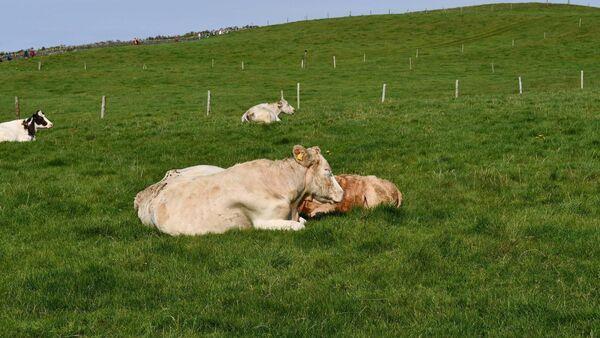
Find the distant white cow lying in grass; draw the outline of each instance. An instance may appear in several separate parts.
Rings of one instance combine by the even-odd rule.
[[[30,117],[26,119],[20,119],[2,123],[0,123],[0,142],[9,141],[21,142],[34,141],[36,133],[38,129],[53,128],[53,123],[47,119],[41,110],[39,110]]]
[[[254,106],[244,113],[242,117],[242,122],[250,122],[263,123],[268,124],[272,122],[277,122],[281,121],[279,117],[280,113],[290,114],[290,115],[294,114],[294,109],[285,99],[281,98],[278,102],[272,103],[264,103]]]
[[[322,156],[318,147],[306,148],[296,145],[293,150],[293,158],[277,161],[263,159],[242,163],[210,175],[204,175],[202,168],[184,174],[168,175],[159,182],[138,193],[135,199],[134,206],[142,223],[151,226],[155,226],[161,231],[171,235],[200,235],[208,233],[222,233],[230,229],[255,227],[259,229],[282,230],[300,230],[304,228],[304,222],[300,220],[298,213],[298,205],[305,197],[309,196],[323,203],[333,203],[342,201],[343,191],[337,182],[326,159]]]

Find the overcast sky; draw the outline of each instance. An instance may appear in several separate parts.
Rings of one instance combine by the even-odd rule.
[[[331,16],[343,16],[352,11],[353,15],[366,14],[371,10],[375,13],[387,13],[388,8],[397,13],[416,10],[473,5],[494,2],[527,2],[517,1],[434,0],[404,1],[376,0],[372,1],[348,0],[266,0],[251,1],[235,0],[198,1],[186,0],[0,0],[0,51],[9,51],[32,47],[81,44],[106,40],[127,40],[137,37],[142,38],[161,34],[168,35],[236,25],[240,26],[250,24],[262,25],[285,22],[288,17],[290,21],[303,19],[306,15],[310,18],[325,18],[328,12]],[[570,3],[586,5],[600,6],[600,0],[574,0]]]

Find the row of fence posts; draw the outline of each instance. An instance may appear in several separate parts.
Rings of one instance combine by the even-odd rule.
[[[306,69],[306,50],[305,54],[301,61],[301,69]],[[333,68],[336,69],[337,67],[336,57],[334,54],[333,59]],[[412,70],[413,66],[412,57],[409,57],[409,69]],[[464,54],[465,48],[464,44],[461,44],[460,52]],[[42,61],[38,61],[38,70],[42,70]],[[244,61],[241,61],[241,70],[244,71],[245,69],[245,65]],[[214,57],[211,61],[211,68],[214,68],[215,63]],[[415,58],[419,58],[419,48],[417,48]],[[142,66],[143,71],[148,69],[145,62]],[[366,62],[366,52],[363,55],[363,62]],[[512,47],[516,46],[515,45],[515,39],[512,39]],[[84,62],[84,70],[87,70],[87,64],[88,63]],[[543,38],[546,39],[547,34],[545,31],[543,34]],[[581,28],[582,20],[580,17],[579,22],[579,26]],[[492,72],[494,72],[494,67],[492,62]]]
[[[106,113],[106,96],[102,96],[101,103],[100,118],[103,119]],[[208,90],[207,95],[207,103],[206,112],[207,116],[210,115],[211,109],[211,92],[212,91]],[[19,119],[21,115],[20,112],[20,105],[18,96],[15,96],[15,111],[17,119]],[[300,109],[300,83],[297,83],[296,88],[296,100],[297,109]],[[381,103],[385,103],[386,96],[387,84],[383,83],[381,98]],[[522,95],[523,93],[523,83],[522,78],[520,75],[518,78],[518,86],[519,94]],[[460,93],[459,86],[460,83],[458,79],[455,82],[455,86],[454,97],[458,98]],[[584,89],[584,74],[583,69],[580,73],[580,89]],[[285,98],[281,89],[281,99]],[[493,69],[493,62],[492,67]]]

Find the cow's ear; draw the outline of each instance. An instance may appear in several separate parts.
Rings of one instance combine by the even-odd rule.
[[[316,154],[320,154],[321,152],[320,148],[317,146],[312,147],[310,148],[315,151]]]
[[[293,156],[295,161],[300,164],[306,167],[310,166],[310,157],[308,152],[306,148],[300,145],[295,145],[293,149]]]

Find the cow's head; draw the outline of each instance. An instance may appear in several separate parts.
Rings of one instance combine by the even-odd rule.
[[[41,129],[52,128],[53,124],[50,120],[49,121],[41,110],[39,110],[33,114],[29,119],[28,118],[26,123],[31,124],[32,121],[36,129]]]
[[[320,202],[325,203],[337,203],[342,201],[344,191],[335,179],[330,166],[326,159],[322,156],[319,147],[305,148],[300,145],[296,145],[293,149],[294,161],[308,169],[305,180],[305,188],[308,195]]]
[[[294,114],[294,107],[289,104],[285,99],[281,98],[277,103],[278,107],[280,111],[286,114],[290,114],[290,115]]]

